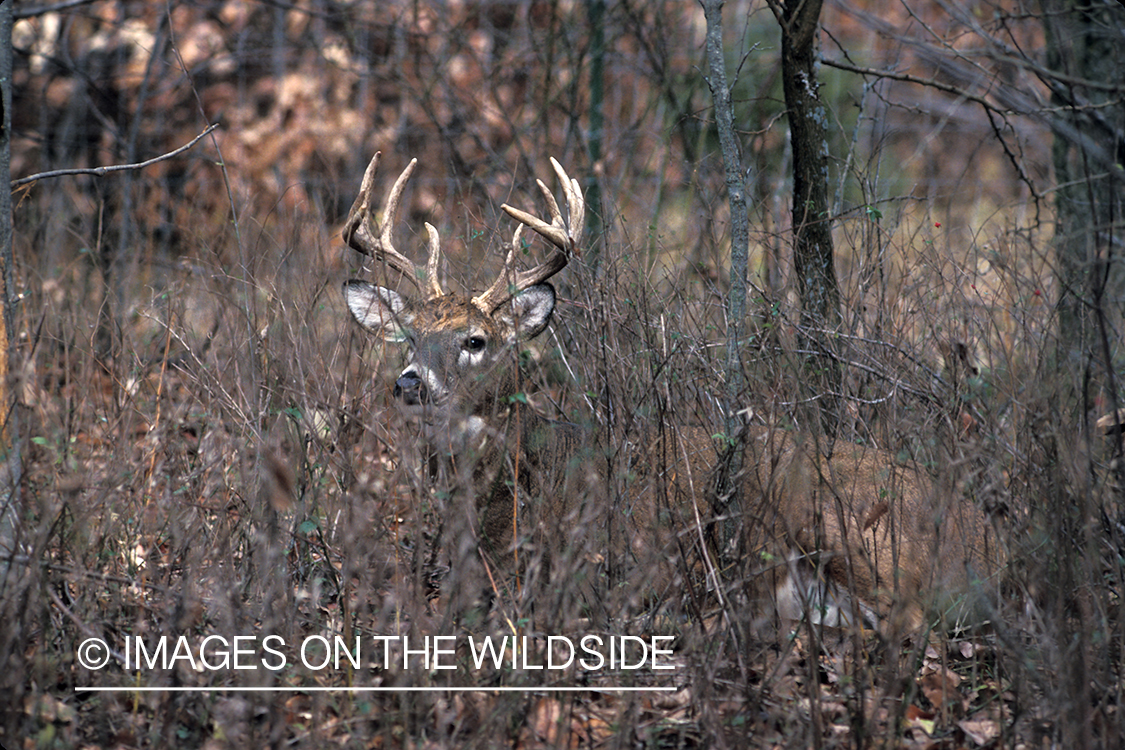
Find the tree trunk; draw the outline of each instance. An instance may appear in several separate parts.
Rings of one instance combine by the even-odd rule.
[[[743,335],[748,281],[749,220],[745,192],[745,183],[738,141],[735,135],[730,93],[725,71],[725,61],[722,40],[722,0],[706,0],[703,4],[707,26],[708,84],[712,94],[717,129],[723,157],[731,216],[731,247],[730,290],[727,302],[727,360],[724,374],[727,381],[726,397],[727,429],[729,438],[735,436],[736,413],[740,410],[743,393],[740,349]]]
[[[818,421],[810,416],[815,412],[828,438],[834,438],[839,421],[839,396],[842,391],[842,370],[838,358],[835,335],[841,323],[840,296],[835,269],[828,201],[828,149],[826,137],[827,113],[819,95],[819,84],[816,77],[816,51],[817,31],[822,0],[788,0],[783,3],[770,3],[782,29],[782,73],[793,158],[793,186],[792,221],[794,233],[794,271],[797,277],[801,308],[800,343],[804,371],[800,380],[808,390],[804,395],[813,400],[808,420],[810,429]]]
[[[704,0],[703,5],[707,27],[708,84],[712,95],[717,129],[724,162],[731,219],[731,247],[730,290],[727,302],[727,356],[724,372],[726,383],[724,398],[726,445],[721,452],[720,469],[716,475],[712,510],[716,516],[736,517],[738,509],[729,507],[732,501],[736,502],[736,478],[741,472],[743,451],[739,436],[742,420],[738,413],[743,409],[744,387],[741,353],[745,324],[748,271],[749,221],[740,149],[734,130],[733,113],[725,68],[725,58],[722,37],[722,0]],[[736,523],[732,519],[720,531],[721,539],[717,547],[724,550],[738,532]]]
[[[1058,285],[1057,402],[1058,435],[1089,434],[1091,412],[1114,411],[1122,405],[1114,370],[1125,301],[1123,209],[1125,205],[1125,108],[1120,97],[1120,82],[1125,79],[1125,8],[1108,0],[1040,0],[1049,72],[1040,76],[1051,89],[1056,221],[1054,245]],[[1096,665],[1091,663],[1089,615],[1085,610],[1073,629],[1065,625],[1059,639],[1068,644],[1064,682],[1069,690],[1058,708],[1063,746],[1080,747],[1092,745],[1092,708],[1097,702],[1089,687],[1098,682]],[[1047,590],[1070,591],[1101,572],[1088,569],[1094,547],[1106,541],[1058,523],[1051,545],[1060,550],[1045,582]],[[1068,499],[1063,493],[1056,502],[1075,503],[1077,518],[1093,518],[1096,499],[1080,491]],[[1115,449],[1120,463],[1122,447],[1119,435]],[[1077,424],[1065,424],[1077,416]]]
[[[12,216],[10,165],[12,81],[12,40],[13,12],[12,3],[2,3],[0,7],[0,127],[0,182],[4,187],[0,192],[0,299],[4,308],[0,313],[0,583],[7,580],[8,568],[16,553],[16,527],[20,473],[20,461],[15,402],[10,385],[10,361],[13,287]]]
[[[1055,113],[1053,159],[1057,186],[1055,246],[1058,278],[1059,365],[1073,395],[1089,381],[1099,390],[1111,375],[1109,355],[1102,343],[1106,327],[1120,325],[1125,294],[1125,259],[1122,255],[1122,210],[1125,206],[1125,182],[1120,165],[1125,161],[1125,111],[1118,94],[1105,84],[1118,83],[1125,78],[1125,9],[1115,3],[1074,0],[1041,0],[1048,66],[1055,76],[1049,79]],[[1099,393],[1086,392],[1081,400],[1088,402]]]
[[[591,168],[585,184],[585,190],[588,209],[586,214],[587,262],[592,269],[596,269],[605,240],[604,211],[600,179],[604,134],[604,95],[606,46],[605,39],[605,0],[587,0],[587,17],[590,29],[590,90],[588,150]]]

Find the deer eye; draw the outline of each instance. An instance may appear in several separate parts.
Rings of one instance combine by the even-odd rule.
[[[484,338],[479,336],[469,336],[463,344],[463,348],[470,353],[475,353],[484,349],[486,345],[486,342]]]

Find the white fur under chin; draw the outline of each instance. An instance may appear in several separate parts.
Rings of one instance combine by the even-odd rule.
[[[481,448],[486,437],[486,422],[480,416],[470,416],[456,421],[456,427],[452,430],[451,437],[462,445]]]
[[[483,418],[473,415],[449,420],[426,404],[411,405],[399,404],[401,414],[411,421],[418,423],[425,438],[432,446],[456,454],[469,450],[480,451],[487,439],[487,424]]]

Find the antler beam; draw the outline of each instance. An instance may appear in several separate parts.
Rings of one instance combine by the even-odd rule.
[[[397,216],[400,198],[407,182],[417,164],[417,159],[412,159],[396,180],[386,200],[381,227],[378,222],[372,227],[373,218],[371,214],[375,178],[381,154],[377,151],[366,169],[359,193],[351,208],[342,233],[344,241],[356,251],[368,255],[408,278],[419,290],[428,292],[431,297],[439,297],[445,295],[438,280],[438,269],[440,262],[440,239],[437,231],[430,223],[425,224],[429,239],[429,257],[424,271],[396,250],[393,244],[392,229]],[[424,278],[428,288],[423,286]]]
[[[547,203],[551,216],[551,223],[504,203],[501,208],[522,224],[514,233],[504,267],[490,288],[471,300],[477,307],[489,313],[512,299],[517,293],[546,280],[564,268],[571,254],[580,255],[579,245],[584,227],[585,202],[578,181],[569,177],[557,160],[551,157],[550,162],[561,184],[569,210],[569,220],[565,220],[554,196],[541,179],[536,181]],[[525,224],[553,244],[556,248],[548,259],[535,268],[516,273],[514,269],[514,261],[520,245],[521,230]]]

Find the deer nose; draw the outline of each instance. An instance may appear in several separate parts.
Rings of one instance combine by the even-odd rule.
[[[426,401],[428,397],[427,389],[419,376],[412,369],[402,373],[395,383],[393,394],[395,398],[401,400],[408,405],[417,405]]]

